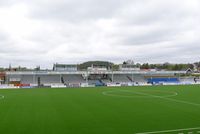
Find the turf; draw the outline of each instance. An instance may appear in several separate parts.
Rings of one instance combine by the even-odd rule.
[[[200,85],[192,85],[188,86],[163,86],[141,87],[108,87],[86,88],[47,89],[28,89],[6,90],[0,90],[0,134],[131,134],[145,132],[168,130],[193,128],[200,127]],[[172,134],[185,133],[191,132],[196,133],[200,132],[200,129],[195,129],[164,132]]]

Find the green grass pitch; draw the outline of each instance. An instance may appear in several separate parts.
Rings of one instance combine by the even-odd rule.
[[[108,87],[86,88],[47,89],[28,89],[6,90],[0,90],[0,134],[136,134],[140,133],[147,134],[156,134],[160,133],[167,134],[171,134],[200,133],[200,85],[191,85],[189,86],[162,86],[140,87]]]

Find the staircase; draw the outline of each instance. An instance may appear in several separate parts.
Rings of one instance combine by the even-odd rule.
[[[133,82],[132,78],[129,77],[131,76],[127,76],[128,79],[132,82]]]

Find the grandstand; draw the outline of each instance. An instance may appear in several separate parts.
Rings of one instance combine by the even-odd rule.
[[[61,83],[60,75],[43,75],[39,76],[36,76],[36,78],[39,82],[40,79],[40,83],[43,84],[57,84]]]
[[[147,82],[144,76],[144,75],[137,74],[135,75],[134,75],[132,80],[135,82],[140,83],[146,83]]]
[[[85,81],[82,75],[78,74],[70,74],[68,75],[64,75],[62,76],[64,81],[62,82],[67,83],[69,84],[70,83],[84,83]]]
[[[169,83],[178,83],[179,82],[178,78],[149,78],[147,81],[148,83],[155,84]]]
[[[112,67],[112,63],[103,62],[87,62],[79,66],[74,64],[54,64],[52,70],[43,70],[21,71],[15,71],[11,70],[4,73],[3,77],[1,77],[1,83],[10,84],[17,86],[22,85],[33,87],[37,86],[42,87],[40,86],[54,87],[58,86],[59,87],[69,87],[92,86],[118,85],[122,84],[126,86],[131,85],[146,85],[151,84],[155,85],[160,84],[178,84],[183,83],[181,84],[195,83],[199,82],[199,79],[192,77],[179,77],[188,75],[188,70],[184,71],[170,71],[151,69],[144,69],[136,68],[135,65],[123,64],[119,66],[119,69],[115,70],[111,69]]]
[[[28,84],[37,84],[36,77],[33,75],[22,75],[21,82],[21,83]]]
[[[83,85],[81,84],[101,86],[112,84],[120,84],[126,85],[130,84],[130,83],[143,85],[149,83],[153,84],[170,83],[174,83],[185,82],[186,80],[181,79],[174,74],[184,74],[187,72],[181,71],[153,71],[135,70],[129,71],[131,70],[123,71],[100,70],[94,69],[96,70],[82,71],[29,71],[22,72],[18,71],[10,71],[6,72],[6,79],[4,83],[17,85],[22,84],[33,86],[56,86],[56,85],[60,86],[60,85],[72,87],[77,87]],[[192,81],[192,78],[188,80]],[[194,78],[193,81],[194,83]]]
[[[195,83],[195,77],[182,77],[178,80],[182,83],[187,83],[185,84],[189,83],[187,84],[194,83]]]
[[[132,82],[131,76],[130,78],[129,75],[125,74],[114,74],[113,77],[113,82],[121,83],[122,82]]]

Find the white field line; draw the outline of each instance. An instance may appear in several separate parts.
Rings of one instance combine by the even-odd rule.
[[[110,96],[120,97],[135,98],[140,98],[153,97],[151,96],[143,95],[143,93],[142,96],[129,96],[117,94],[111,94],[117,92],[117,91],[124,92],[132,93],[141,95],[142,94],[137,93],[139,92],[134,92],[127,90],[116,90],[112,91],[106,91],[102,92],[103,95]],[[176,92],[162,92],[165,93],[171,93],[171,95],[162,96],[163,98],[176,96],[179,94]]]
[[[4,95],[0,95],[0,99],[4,99],[5,98]]]
[[[165,92],[167,91],[163,92],[164,91],[160,92],[159,90],[160,93],[171,93],[171,95],[159,96],[157,97],[161,97],[164,98],[177,96],[179,94],[176,92]],[[120,91],[133,93],[146,96],[152,97],[153,96],[148,96],[152,94],[145,95],[147,94],[141,94],[141,92],[132,91],[126,90],[120,90]],[[151,90],[155,92],[152,93],[158,92],[157,90]],[[155,96],[157,95],[152,95]]]
[[[112,94],[117,92],[115,91],[106,91],[102,92],[103,95],[108,96],[120,97],[125,98],[146,98],[150,96],[143,96],[145,95],[141,96],[129,96],[117,94]],[[121,90],[116,90],[119,91]],[[134,94],[136,94],[135,92]]]
[[[165,133],[175,132],[188,131],[195,130],[199,130],[200,128],[200,127],[195,127],[197,128],[192,128],[178,129],[170,130],[156,131],[149,132],[135,133],[138,134],[152,134]],[[200,131],[198,131],[198,132],[199,132]]]
[[[195,103],[187,101],[179,100],[171,98],[168,98],[164,96],[159,96],[150,94],[144,93],[134,91],[130,91],[132,92],[136,94],[143,95],[155,98],[165,99],[166,100],[175,102],[180,103],[182,103],[195,106],[200,106],[200,104],[199,103]],[[104,95],[113,96],[128,97],[130,96],[126,96],[116,95],[108,94],[105,92],[103,92]],[[122,90],[124,91],[128,91],[130,90]],[[179,95],[178,94],[177,92],[176,95],[173,96]],[[132,97],[134,97],[133,95]]]
[[[153,95],[139,92],[135,92],[134,90],[134,92],[139,94],[148,96],[156,98],[164,99],[170,101],[181,103],[192,105],[196,106],[200,106],[200,104],[199,103],[195,103],[181,100],[174,99],[172,98],[168,98],[160,96]]]
[[[200,105],[199,103],[195,103],[181,100],[174,99],[172,98],[167,98],[162,96],[158,96],[150,94],[144,93],[133,91],[135,93],[141,95],[143,95],[156,98],[164,99],[169,101],[173,101],[174,102],[187,104],[195,106],[200,106]],[[185,131],[198,130],[200,129],[200,127],[195,127],[197,128],[193,128],[179,129],[169,130],[157,131],[145,132],[139,133],[135,133],[138,134],[152,134],[165,133],[176,132]],[[127,91],[129,90],[125,90],[123,91]],[[175,94],[178,95],[178,93]],[[198,131],[198,132],[199,133],[200,131]]]

